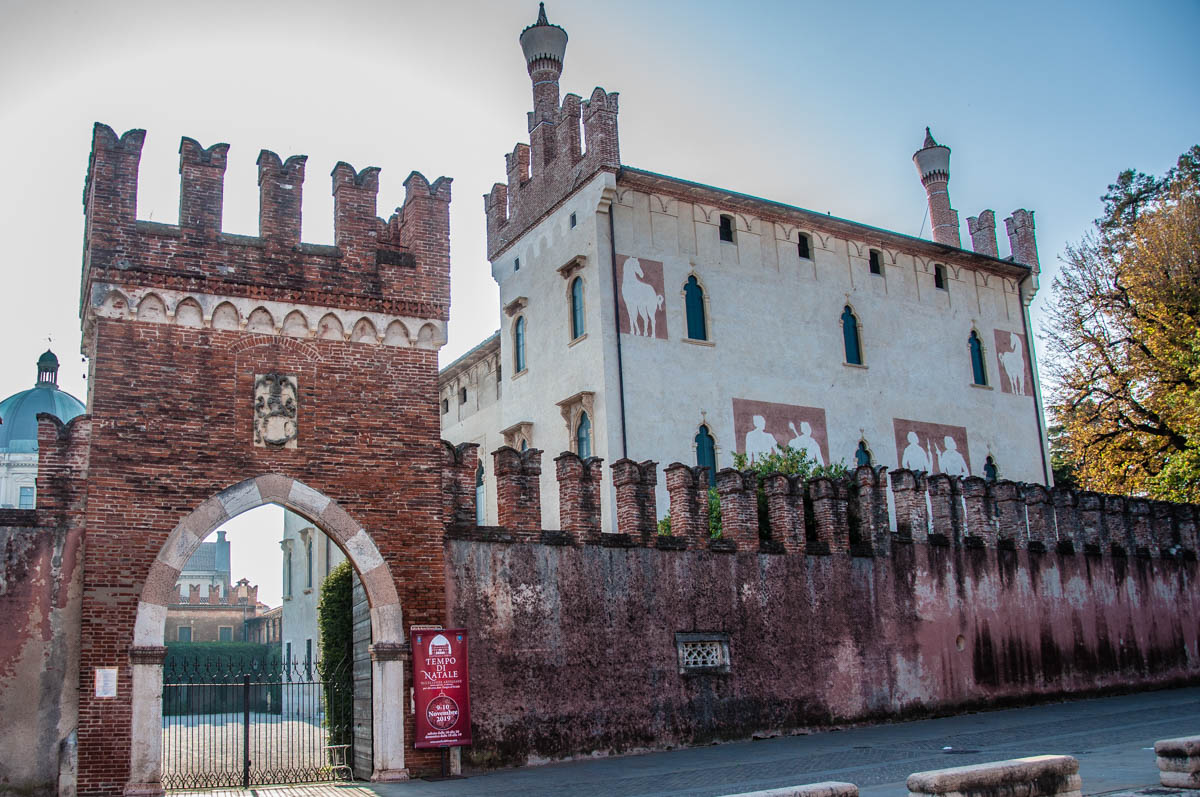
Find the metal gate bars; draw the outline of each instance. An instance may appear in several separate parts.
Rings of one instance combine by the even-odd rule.
[[[162,784],[166,789],[229,787],[351,779],[352,709],[353,691],[348,660],[327,668],[318,662],[169,658],[164,664],[162,754]]]

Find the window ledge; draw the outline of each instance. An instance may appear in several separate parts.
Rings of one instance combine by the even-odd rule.
[[[528,373],[528,367],[511,375],[510,380],[515,380]]]
[[[571,340],[568,345],[568,349],[574,346],[582,341],[587,339],[588,335],[585,331],[584,333],[577,337]]]
[[[988,391],[995,389],[991,385],[979,384],[972,382],[970,386],[977,389],[990,390]]]
[[[868,366],[864,364],[856,364],[847,362],[843,362],[843,366],[853,368],[867,370]]]
[[[715,347],[715,342],[708,340],[695,339],[683,337],[682,342],[700,346]]]
[[[307,588],[303,590],[303,594],[307,595],[312,593],[312,588]]]

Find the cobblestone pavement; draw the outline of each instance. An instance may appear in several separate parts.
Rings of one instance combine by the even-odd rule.
[[[1152,746],[1156,739],[1200,733],[1200,688],[1187,688],[962,715],[954,717],[627,756],[585,760],[477,774],[459,780],[372,785],[301,787],[281,791],[256,790],[254,794],[287,797],[417,797],[450,795],[465,797],[533,797],[540,795],[639,797],[706,797],[827,780],[849,781],[858,785],[864,797],[905,794],[904,780],[913,772],[1037,754],[1071,754],[1080,760],[1084,794],[1140,791],[1160,795]]]

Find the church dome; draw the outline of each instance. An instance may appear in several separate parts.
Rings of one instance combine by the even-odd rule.
[[[0,402],[0,452],[13,453],[31,453],[37,451],[37,415],[44,412],[54,415],[65,423],[85,412],[85,405],[73,396],[57,387],[58,359],[51,351],[47,351],[38,360],[38,379],[34,387],[12,395]]]

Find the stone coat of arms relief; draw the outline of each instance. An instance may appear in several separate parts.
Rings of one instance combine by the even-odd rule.
[[[296,449],[298,434],[298,382],[295,376],[273,373],[256,375],[254,391],[254,446]]]

